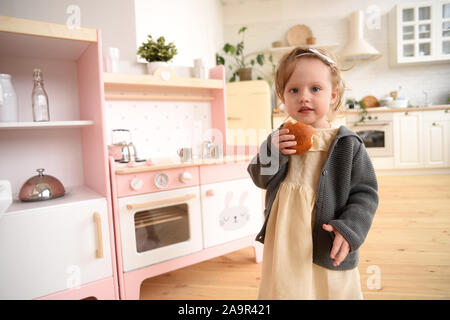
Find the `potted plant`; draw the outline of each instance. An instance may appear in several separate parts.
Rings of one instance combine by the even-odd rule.
[[[239,76],[239,81],[252,80],[252,72],[256,63],[263,67],[265,58],[263,53],[244,54],[244,37],[247,27],[245,26],[239,29],[238,34],[242,34],[242,40],[238,43],[235,46],[229,43],[226,43],[223,48],[225,55],[221,55],[216,52],[216,65],[225,65],[226,63],[225,57],[230,58],[226,60],[228,60],[230,64],[228,67],[232,74],[232,75],[229,81],[234,83],[236,80],[236,76]],[[250,59],[249,60],[249,56],[256,54],[256,58]],[[262,79],[259,75],[257,79]]]
[[[352,98],[348,98],[346,101],[346,105],[347,105],[349,109],[354,109],[355,106],[358,105],[360,106],[360,113],[359,113],[361,117],[358,122],[364,122],[366,119],[368,114],[367,109],[363,101],[357,101],[357,100]]]
[[[143,42],[141,46],[138,49],[137,54],[142,58],[149,62],[147,66],[149,74],[152,74],[158,68],[162,66],[167,66],[169,61],[175,56],[178,52],[174,44],[171,42],[167,44],[165,42],[165,38],[162,36],[157,39],[155,43],[151,35],[148,35],[148,39],[147,42]]]

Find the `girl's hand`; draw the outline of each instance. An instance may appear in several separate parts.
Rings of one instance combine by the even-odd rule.
[[[335,260],[333,264],[336,267],[345,259],[348,254],[350,250],[350,246],[346,239],[343,237],[341,233],[332,226],[327,224],[323,224],[323,229],[330,232],[334,232],[335,236],[333,243],[333,246],[330,254],[330,258]]]
[[[287,129],[281,129],[276,131],[275,131],[273,135],[272,136],[272,144],[282,153],[287,155],[289,154],[293,154],[297,151],[296,150],[288,148],[295,145],[296,145],[295,136],[293,135],[288,135],[289,130]]]

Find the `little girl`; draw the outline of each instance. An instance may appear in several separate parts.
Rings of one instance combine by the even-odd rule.
[[[358,268],[359,248],[366,238],[378,205],[377,181],[373,167],[361,138],[346,127],[332,128],[330,122],[342,103],[344,87],[343,79],[333,56],[323,50],[298,47],[283,57],[276,72],[276,91],[290,117],[301,123],[314,126],[313,145],[307,152],[294,155],[295,150],[290,148],[295,145],[294,136],[289,134],[288,130],[278,128],[262,144],[258,153],[252,160],[248,168],[250,175],[257,186],[266,190],[265,213],[265,222],[256,239],[264,244],[262,274],[258,299],[363,299]],[[268,167],[276,167],[271,173]]]

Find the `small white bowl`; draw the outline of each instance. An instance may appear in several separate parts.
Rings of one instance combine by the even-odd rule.
[[[389,101],[387,102],[387,106],[391,108],[407,108],[408,106],[408,99],[403,99],[405,100],[395,100]]]

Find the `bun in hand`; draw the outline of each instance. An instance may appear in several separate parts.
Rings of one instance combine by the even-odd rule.
[[[312,126],[303,124],[298,122],[295,123],[290,120],[283,125],[282,129],[288,129],[290,134],[295,136],[295,140],[297,143],[295,146],[289,147],[296,150],[295,154],[299,154],[308,151],[312,146],[312,137],[314,132],[314,128]]]

